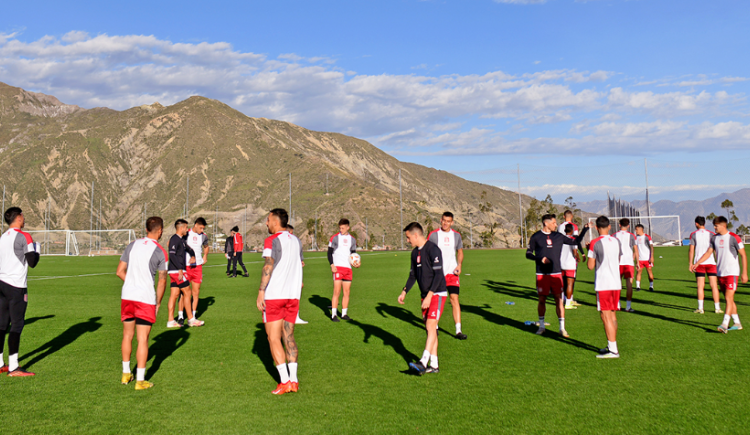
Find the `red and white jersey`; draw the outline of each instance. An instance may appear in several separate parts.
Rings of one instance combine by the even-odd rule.
[[[351,254],[356,252],[356,240],[350,234],[344,235],[338,233],[331,237],[329,244],[329,248],[333,248],[333,264],[337,267],[350,268],[352,267],[349,261],[349,257]]]
[[[239,233],[235,233],[234,237],[233,238],[233,246],[234,252],[237,252],[242,253],[243,251],[244,244],[242,235]]]
[[[302,265],[303,257],[301,243],[298,238],[287,231],[280,231],[265,239],[262,258],[273,258],[274,266],[270,280],[265,291],[265,300],[292,299],[300,299],[303,280],[303,272]]]
[[[202,265],[205,261],[203,258],[203,247],[209,245],[208,236],[204,233],[197,233],[190,229],[187,235],[187,244],[194,250],[195,254],[196,265]],[[189,262],[189,258],[190,260],[190,255],[186,253],[186,262]]]
[[[120,259],[128,265],[122,289],[121,299],[153,305],[156,305],[156,296],[154,279],[157,271],[167,271],[167,254],[165,250],[156,240],[146,237],[134,241],[127,246]]]
[[[605,235],[597,238],[592,241],[588,252],[588,258],[593,258],[596,260],[595,273],[595,291],[619,290],[622,286],[620,276],[620,258],[622,250],[620,241],[616,238],[609,235]]]
[[[572,222],[564,222],[559,225],[558,232],[565,234],[565,228],[567,224],[572,224],[573,226],[573,233],[574,237],[579,235],[578,227],[576,223]]]
[[[739,251],[744,249],[744,244],[739,236],[729,231],[723,235],[715,234],[711,237],[711,246],[714,250],[716,254],[717,270],[717,276],[721,277],[730,276],[740,276]]]
[[[564,245],[562,248],[560,261],[562,270],[576,270],[578,264],[575,257],[575,253],[578,247],[573,245]],[[572,239],[576,237],[566,236]]]
[[[622,251],[620,259],[620,265],[634,266],[634,248],[636,244],[636,236],[628,231],[621,230],[615,233],[615,237],[620,241],[621,245]],[[640,256],[640,250],[639,252],[639,258]]]
[[[31,235],[18,229],[11,228],[0,237],[0,280],[14,287],[21,288],[27,288],[27,280],[28,264],[26,260],[25,254],[29,252],[39,252],[38,248],[32,239]]]
[[[651,260],[651,247],[653,244],[651,237],[647,234],[645,234],[640,236],[636,236],[636,245],[638,248],[639,261],[646,261]]]
[[[711,237],[716,234],[703,228],[691,233],[689,240],[690,240],[690,245],[694,246],[694,265],[702,257],[711,245]],[[713,254],[701,264],[706,265],[716,265],[716,261]]]
[[[459,249],[463,249],[462,239],[461,234],[451,229],[449,232],[443,232],[440,228],[431,232],[428,237],[428,240],[438,246],[441,251],[443,259],[443,271],[445,276],[451,275],[458,266],[457,257],[456,253]]]

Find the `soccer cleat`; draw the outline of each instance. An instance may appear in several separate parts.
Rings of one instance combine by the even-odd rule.
[[[4,365],[0,367],[0,374],[3,373],[7,373],[9,371],[9,367],[6,365]]]
[[[697,309],[693,312],[696,314],[704,314],[704,310],[702,309]]]
[[[581,306],[583,305],[578,302],[574,300],[572,302],[572,305],[578,307],[576,306]]]
[[[293,387],[291,381],[289,381],[285,383],[280,383],[278,384],[276,389],[272,391],[272,394],[277,395],[282,395],[286,393],[291,392]]]
[[[577,307],[569,303],[567,304],[565,304],[564,309],[569,310],[573,309],[577,309]]]
[[[299,383],[297,382],[291,382],[291,387],[290,392],[295,392],[295,393],[299,391]]]
[[[735,324],[727,330],[732,331],[738,331],[743,329],[742,325],[740,324]]]
[[[36,374],[35,373],[27,371],[20,367],[12,371],[9,371],[7,375],[9,377],[22,377],[33,376]]]
[[[455,336],[460,340],[466,340],[468,338],[467,335],[459,331],[460,332],[457,332]]]
[[[307,324],[310,322],[306,321],[305,321],[298,316],[296,320],[295,319],[295,324]]]
[[[619,353],[614,353],[608,350],[606,353],[597,355],[596,357],[602,359],[609,359],[618,358],[620,357]]]
[[[143,380],[145,381],[136,381],[135,388],[135,390],[143,390],[151,388],[155,385],[154,384],[148,381]]]
[[[205,322],[195,318],[188,320],[188,326],[193,327],[197,327],[204,326]]]
[[[714,313],[719,314],[724,314],[724,311],[720,309],[714,311],[716,312]]]
[[[650,287],[649,290],[650,292],[654,292],[654,287]]]
[[[132,373],[123,373],[121,379],[121,384],[126,385],[133,381],[134,379],[134,377]]]
[[[167,322],[167,328],[178,328],[182,326],[177,321],[171,320]]]
[[[439,373],[439,368],[437,367],[427,367],[425,371],[425,373],[435,373],[435,374]]]
[[[560,329],[559,333],[560,333],[561,336],[565,338],[569,338],[570,336],[565,329]]]
[[[623,311],[630,313],[634,313],[635,311],[635,310],[631,308],[627,308],[624,310]]]
[[[338,316],[332,316],[331,320],[334,322],[340,322],[340,320]]]
[[[725,335],[728,331],[729,330],[728,325],[722,325],[724,324],[720,325],[719,324],[718,329],[717,327],[718,331],[724,333]]]
[[[180,324],[181,327],[184,326],[185,321],[184,318],[181,318],[177,317],[176,319],[175,317],[175,321]]]
[[[426,367],[420,362],[422,361],[419,361],[415,362],[409,363],[409,368],[416,372],[420,376],[426,373]]]
[[[347,320],[348,321],[352,319],[347,315],[344,315],[340,318],[343,320]]]
[[[635,290],[636,291],[640,291],[641,290],[640,287],[636,287]]]
[[[540,326],[536,332],[537,335],[542,335],[546,330],[547,329],[543,326]]]
[[[598,353],[601,354],[599,355],[605,354],[610,352],[608,347],[604,347],[606,348],[599,349]]]
[[[249,274],[247,273],[243,274],[242,276],[246,278],[249,277]]]

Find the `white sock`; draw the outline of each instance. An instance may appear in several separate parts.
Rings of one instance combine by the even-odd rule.
[[[15,354],[9,355],[9,371],[13,371],[17,369],[19,367],[18,360],[18,355],[17,353]]]
[[[429,351],[428,350],[424,350],[423,353],[423,355],[420,361],[425,367],[427,366],[430,356],[431,356]]]
[[[284,384],[290,381],[290,378],[286,363],[282,363],[284,364],[277,365],[276,367],[279,373],[280,379],[280,384]]]
[[[184,319],[184,311],[179,311],[178,315],[178,319]]]
[[[653,288],[653,281],[650,281],[649,284],[649,288]]]
[[[715,310],[720,310],[720,303],[714,303],[715,307]]]
[[[722,325],[724,326],[728,326],[730,319],[731,316],[727,314],[725,314],[723,320]]]
[[[740,320],[738,316],[738,314],[732,314],[731,316],[734,323],[736,324],[740,324]]]
[[[193,311],[192,314],[193,314],[193,318],[197,318],[196,313],[196,311]]]
[[[136,371],[136,380],[139,381],[145,381],[145,376],[146,368],[137,368]]]
[[[123,372],[125,374],[131,374],[130,361],[124,361],[122,362]]]
[[[703,310],[704,308],[704,300],[698,300],[698,308],[699,310]]]
[[[4,364],[3,353],[0,353],[0,366],[1,368]]]
[[[608,347],[609,351],[616,354],[619,353],[618,350],[616,341],[608,341]]]
[[[627,310],[630,310],[631,308],[631,301],[627,301],[626,304]]]
[[[456,323],[455,328],[456,326],[456,334],[458,334],[462,332],[461,327],[461,323]]]
[[[430,366],[434,368],[438,368],[438,356],[436,355],[430,355]]]
[[[342,311],[342,316],[346,316],[348,311],[348,308],[343,308]]]
[[[289,377],[291,382],[298,382],[297,373],[298,363],[294,362],[296,363],[289,363],[287,364],[289,371]]]
[[[559,321],[560,326],[560,330],[565,330],[565,320],[564,318],[560,318]]]
[[[545,316],[539,316],[539,327],[544,328],[545,328]]]
[[[332,311],[332,318],[337,316],[337,308],[333,308]]]
[[[640,281],[636,281],[636,288],[640,289]]]

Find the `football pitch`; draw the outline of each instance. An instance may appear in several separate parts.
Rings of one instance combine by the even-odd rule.
[[[156,386],[143,392],[120,384],[121,364],[120,281],[114,274],[119,257],[43,257],[37,268],[30,271],[28,321],[21,340],[20,363],[38,375],[30,378],[0,378],[3,434],[14,433],[356,433],[739,433],[750,424],[750,400],[748,331],[716,332],[723,316],[714,313],[709,295],[704,316],[692,313],[696,306],[693,275],[687,271],[687,247],[656,248],[656,292],[634,292],[634,313],[618,312],[620,360],[598,360],[595,351],[607,345],[593,290],[593,273],[580,264],[575,298],[584,306],[565,312],[570,340],[559,337],[553,305],[547,307],[548,332],[540,337],[524,321],[537,319],[533,262],[525,259],[523,250],[466,250],[461,292],[465,341],[456,340],[449,303],[440,324],[440,373],[418,377],[407,372],[407,363],[421,356],[425,336],[420,317],[418,288],[410,292],[403,307],[396,300],[409,272],[407,252],[362,253],[362,268],[355,271],[349,313],[353,321],[330,322],[331,277],[325,253],[307,253],[300,316],[311,323],[297,326],[295,334],[300,351],[300,393],[273,396],[277,375],[255,303],[262,264],[259,253],[245,255],[251,278],[227,279],[223,255],[209,256],[198,312],[206,327],[166,330],[168,292],[152,332],[147,376]],[[750,321],[748,285],[740,285],[737,300],[740,318]]]

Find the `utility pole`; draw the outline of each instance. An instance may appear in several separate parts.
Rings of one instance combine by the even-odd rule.
[[[100,197],[99,217],[99,223],[98,227],[99,231],[99,240],[98,249],[101,250],[101,239],[102,219],[102,211],[101,213],[102,205],[102,200]]]
[[[329,175],[330,174],[326,173],[326,196],[330,195],[329,194],[328,189],[328,185]]]
[[[189,215],[188,217],[189,209],[189,175],[187,175],[186,194],[185,212],[186,220],[189,220]]]
[[[289,173],[289,215],[291,218],[292,210],[292,175],[293,174]]]
[[[94,209],[93,209],[94,187],[94,182],[92,181],[91,189],[90,208],[91,213],[90,216],[90,226],[89,255],[91,255],[91,253],[93,242],[93,213]]]
[[[470,240],[471,248],[475,247],[474,246],[473,241],[473,213],[471,212],[469,213],[470,217]]]
[[[523,222],[522,205],[522,201],[520,189],[520,164],[517,164],[518,186],[519,213],[519,228],[521,233],[520,246],[522,249],[524,245],[524,239]]]
[[[364,240],[365,242],[365,248],[367,251],[368,247],[368,240],[369,236],[368,225],[368,219],[366,216],[366,232]]]
[[[5,195],[6,189],[4,184],[3,189],[2,207],[2,211],[4,214],[5,210]],[[4,219],[0,219],[0,231],[1,229],[4,234]]]
[[[648,172],[647,159],[644,158],[645,173],[646,187],[646,201],[648,217],[649,233],[650,234],[652,234],[652,227],[650,206],[649,193]]]
[[[401,169],[399,169],[399,183],[400,205],[400,229],[399,228],[401,235],[401,250],[405,249],[404,248],[403,237],[403,231],[400,231],[404,228],[403,223],[403,207],[402,190],[402,186]]]
[[[317,243],[317,220],[318,222],[317,213],[317,208],[315,209],[314,226],[314,233],[313,246],[313,250],[318,250]]]

